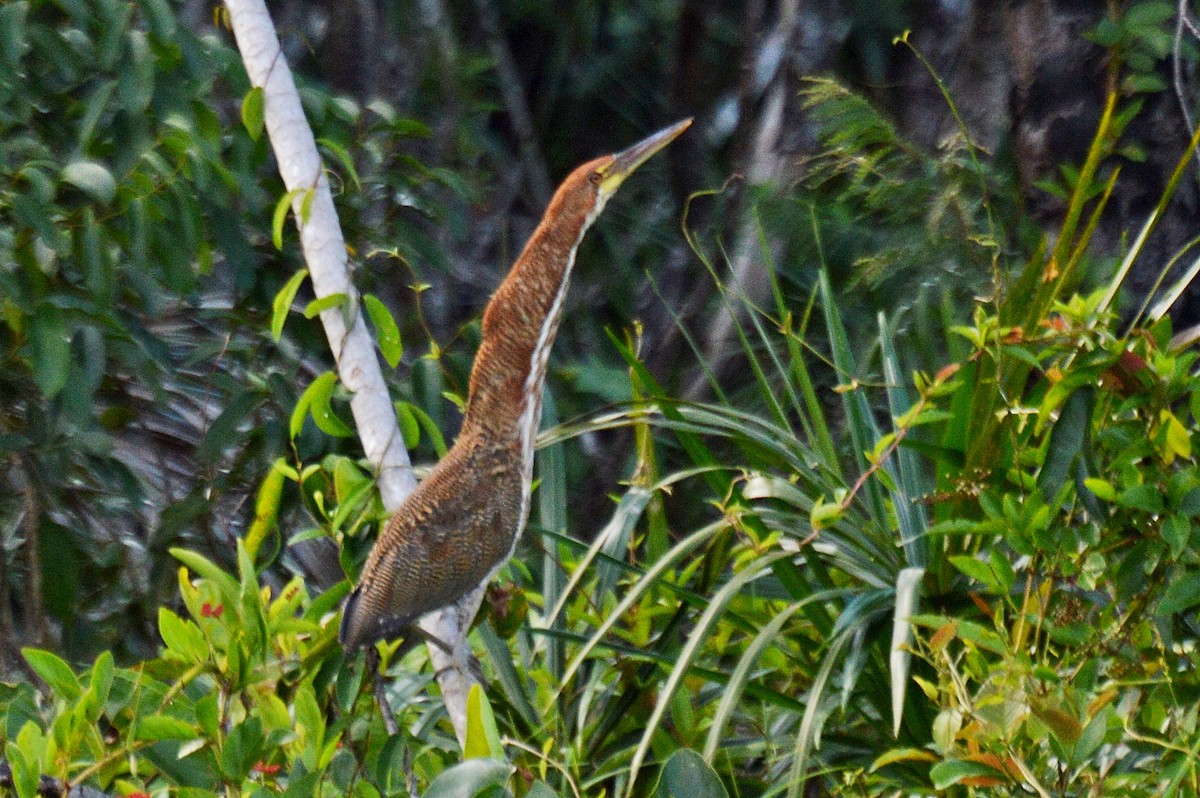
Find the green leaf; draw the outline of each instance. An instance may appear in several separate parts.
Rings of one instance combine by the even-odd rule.
[[[310,319],[314,318],[326,310],[346,305],[348,298],[347,294],[343,293],[334,293],[313,300],[307,304],[303,312],[305,318]]]
[[[149,24],[151,32],[165,44],[170,44],[176,32],[176,23],[174,14],[167,0],[138,0]]]
[[[272,240],[276,250],[282,250],[283,242],[283,228],[286,217],[294,198],[304,193],[306,189],[294,189],[281,196],[274,209],[272,224]]]
[[[329,151],[338,162],[341,167],[349,174],[350,178],[354,185],[356,190],[361,190],[361,182],[352,159],[346,149],[337,143],[327,138],[318,138],[317,143]]]
[[[178,718],[160,714],[143,717],[138,721],[133,737],[136,741],[153,742],[164,740],[189,740],[197,737],[197,731],[194,726]]]
[[[38,312],[29,322],[28,330],[30,365],[36,383],[46,399],[51,399],[58,395],[66,385],[70,367],[70,339],[66,317],[60,309],[52,305],[43,304],[38,307]]]
[[[168,608],[160,606],[158,616],[159,632],[169,651],[190,664],[204,662],[208,656],[208,646],[203,633],[195,623],[181,618]]]
[[[1172,557],[1176,558],[1180,557],[1190,540],[1192,528],[1191,521],[1185,516],[1174,514],[1163,520],[1160,530],[1163,539],[1171,548]]]
[[[237,582],[226,572],[210,560],[198,553],[182,548],[174,547],[169,549],[170,554],[201,577],[212,583],[221,594],[223,603],[233,605],[237,603],[240,595],[240,588]]]
[[[107,701],[110,694],[115,672],[113,654],[109,651],[104,651],[97,658],[91,671],[90,688],[96,697],[97,707],[102,708]]]
[[[1200,604],[1200,571],[1194,571],[1181,577],[1173,579],[1168,584],[1158,608],[1158,614],[1170,615],[1188,610]]]
[[[405,447],[410,451],[419,444],[420,436],[420,426],[409,402],[397,401],[394,406]]]
[[[1162,491],[1157,486],[1150,484],[1140,484],[1127,489],[1118,496],[1117,501],[1122,506],[1143,511],[1152,514],[1161,513],[1164,508],[1164,500]]]
[[[255,503],[255,515],[244,537],[246,550],[251,559],[256,559],[262,543],[271,530],[276,526],[279,506],[285,479],[286,461],[279,457],[273,465],[261,484]]]
[[[686,748],[682,748],[675,751],[666,762],[652,798],[727,798],[728,794],[717,774],[698,752]]]
[[[253,86],[244,97],[241,106],[241,116],[243,124],[252,140],[258,141],[264,129],[264,109],[265,93],[262,86]]]
[[[439,458],[445,455],[447,451],[447,445],[440,429],[431,416],[420,407],[410,403],[404,403],[420,424],[421,427],[430,440],[435,452]]]
[[[292,438],[299,434],[306,413],[310,413],[318,427],[327,434],[337,437],[349,437],[353,435],[353,431],[333,413],[330,402],[338,377],[330,370],[316,378],[300,397],[291,417],[290,429]]]
[[[119,71],[118,82],[118,93],[125,111],[134,114],[145,113],[153,99],[156,61],[146,33],[141,30],[135,29],[128,31],[126,38],[128,53]]]
[[[276,295],[273,302],[273,311],[271,325],[272,336],[276,341],[280,340],[283,328],[292,303],[304,278],[308,276],[308,269],[302,269],[294,274],[280,290]]]
[[[999,581],[988,564],[968,555],[957,555],[949,558],[952,565],[958,570],[972,579],[982,583],[995,592],[1003,592]]]
[[[75,701],[82,693],[82,686],[72,669],[65,661],[49,651],[32,648],[23,648],[22,653],[28,663],[38,675],[56,695],[68,701]]]
[[[1057,740],[1062,743],[1070,745],[1075,743],[1081,736],[1083,727],[1077,717],[1056,703],[1051,700],[1045,700],[1030,696],[1030,706],[1034,715],[1046,725]]]
[[[1076,456],[1082,452],[1087,443],[1096,390],[1091,386],[1084,386],[1074,391],[1066,400],[1050,433],[1045,461],[1037,479],[1037,484],[1047,501],[1051,501],[1067,479]]]
[[[19,60],[31,46],[26,33],[26,20],[29,9],[29,1],[21,0],[0,5],[0,62],[8,69],[10,74],[17,74]]]
[[[485,789],[491,787],[503,787],[513,769],[509,764],[493,759],[470,759],[444,770],[437,776],[424,794],[422,798],[474,798]]]
[[[1116,500],[1117,496],[1115,489],[1109,480],[1093,477],[1084,478],[1084,485],[1089,490],[1101,501],[1112,502]]]
[[[251,716],[241,723],[233,727],[227,735],[221,748],[219,759],[221,770],[229,780],[239,782],[246,778],[254,764],[263,758],[264,738],[261,719],[256,716]]]
[[[504,751],[491,707],[479,684],[471,685],[468,697],[467,710],[467,724],[463,755],[465,759],[483,758],[504,759]]]
[[[62,170],[60,177],[62,181],[74,186],[98,202],[105,204],[111,203],[116,196],[116,182],[109,170],[104,166],[93,161],[79,160],[67,164]]]
[[[13,785],[19,798],[37,798],[40,772],[41,768],[36,760],[32,761],[21,747],[11,742],[6,745],[5,753],[12,771]],[[32,720],[27,725],[32,725]]]
[[[312,206],[316,196],[316,192],[314,188],[310,187],[305,191],[301,202],[300,215],[300,219],[302,223],[307,224],[311,217]]]
[[[391,313],[381,300],[371,294],[367,294],[362,298],[368,314],[376,331],[377,342],[386,361],[391,368],[395,368],[402,357],[402,343],[399,329]]]
[[[972,777],[987,777],[1006,780],[1008,775],[984,763],[962,760],[947,760],[934,765],[930,770],[930,778],[934,785],[935,789],[942,790],[959,783],[964,779]]]

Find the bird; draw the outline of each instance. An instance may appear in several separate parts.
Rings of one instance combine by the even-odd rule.
[[[544,379],[578,247],[585,234],[621,185],[640,165],[683,133],[693,121],[689,118],[666,127],[622,151],[591,160],[574,169],[555,192],[538,226],[484,309],[481,343],[472,367],[463,422],[454,444],[394,513],[375,542],[343,610],[338,639],[347,651],[405,634],[420,634],[415,623],[425,614],[449,606],[494,575],[511,556],[529,513],[535,440],[540,419]]]

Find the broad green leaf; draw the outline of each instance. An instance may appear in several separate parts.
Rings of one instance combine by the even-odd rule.
[[[96,127],[107,107],[117,86],[117,80],[109,80],[100,83],[90,93],[84,104],[84,114],[79,124],[77,139],[80,149],[84,150],[89,146]],[[111,41],[116,45],[121,44],[123,36],[113,36]],[[109,31],[114,30],[110,26]]]
[[[335,437],[349,437],[353,435],[353,431],[333,413],[330,403],[337,381],[337,375],[331,370],[317,377],[301,396],[291,417],[290,429],[292,438],[299,434],[306,413],[311,413],[315,423],[322,432]]]
[[[256,716],[251,716],[231,729],[226,736],[220,752],[219,761],[222,772],[230,780],[240,782],[248,776],[255,763],[262,760],[264,756],[263,746],[265,742],[261,719]]]
[[[59,308],[48,304],[39,305],[37,314],[30,320],[28,328],[30,364],[34,379],[46,400],[54,398],[65,388],[69,374],[70,360],[70,336],[65,315]]]
[[[177,27],[175,17],[168,0],[138,0],[152,32],[164,45],[170,43],[175,35]]]
[[[314,188],[310,187],[305,190],[301,203],[300,214],[300,219],[303,224],[307,224],[310,220],[313,203],[316,196],[316,192]]]
[[[513,769],[508,763],[489,758],[467,760],[442,771],[432,782],[421,798],[474,798],[485,789],[491,787],[502,787],[507,781]]]
[[[82,686],[72,669],[63,659],[48,651],[32,648],[23,648],[22,653],[27,662],[56,695],[68,701],[75,701],[82,693]]]
[[[0,5],[0,61],[10,74],[17,74],[19,59],[32,47],[26,34],[26,20],[29,9],[29,0],[21,0]]]
[[[1007,775],[986,763],[963,760],[947,760],[934,765],[930,770],[930,777],[936,789],[942,790],[960,783],[966,778],[983,777],[998,779],[1007,781]]]
[[[1171,455],[1187,458],[1191,456],[1192,450],[1190,436],[1187,430],[1177,417],[1167,409],[1163,409],[1160,413],[1160,421],[1166,426],[1166,444]]]
[[[1100,500],[1108,502],[1116,501],[1117,495],[1116,491],[1111,482],[1104,479],[1093,477],[1084,478],[1084,485],[1089,490]]]
[[[989,564],[967,555],[957,555],[949,557],[951,564],[958,570],[969,577],[984,584],[990,589],[997,592],[1003,592],[1000,583]]]
[[[197,731],[194,726],[178,718],[165,715],[158,714],[142,717],[137,723],[133,738],[138,741],[153,742],[164,740],[191,740],[197,736]]]
[[[313,300],[307,304],[303,312],[305,318],[310,319],[314,318],[326,310],[343,306],[348,302],[348,296],[344,293],[334,293]]]
[[[18,798],[37,798],[41,768],[38,761],[29,757],[16,742],[9,742],[5,748],[6,757],[12,771],[12,779]],[[27,726],[36,726],[30,721]]]
[[[1034,715],[1046,725],[1057,739],[1064,744],[1074,744],[1081,736],[1083,729],[1082,725],[1076,716],[1051,700],[1030,696],[1030,706]]]
[[[1045,461],[1038,475],[1037,484],[1047,501],[1051,501],[1058,492],[1071,472],[1071,467],[1076,457],[1081,454],[1087,444],[1096,391],[1091,385],[1076,389],[1063,405],[1050,433]]]
[[[159,632],[169,651],[190,664],[204,662],[208,656],[208,645],[203,633],[195,623],[181,618],[167,607],[160,607],[158,615]]]
[[[1161,513],[1164,508],[1164,499],[1162,491],[1154,484],[1140,484],[1127,489],[1118,496],[1117,501],[1120,505],[1153,514]]]
[[[285,321],[295,297],[304,278],[308,276],[308,269],[302,269],[294,274],[280,290],[276,295],[273,302],[273,311],[271,325],[272,336],[276,341],[280,340]]]
[[[93,161],[79,160],[69,163],[64,167],[60,176],[63,181],[74,186],[98,202],[104,204],[111,203],[116,196],[116,182],[110,171],[104,166]]]
[[[174,547],[169,549],[170,554],[194,572],[217,587],[222,597],[223,602],[227,604],[236,604],[239,598],[240,588],[237,582],[226,572],[201,554],[182,548]]]
[[[657,785],[652,798],[728,798],[728,794],[719,777],[699,753],[687,748],[682,748],[675,751],[665,763]]]
[[[419,406],[409,403],[404,403],[408,410],[413,414],[428,437],[435,452],[439,458],[445,455],[447,451],[447,445],[440,429],[432,417]]]
[[[102,709],[107,702],[111,691],[115,671],[113,654],[109,651],[104,651],[97,658],[91,670],[90,688],[95,696],[98,708]],[[93,722],[97,718],[92,718]]]
[[[253,141],[257,141],[261,136],[264,126],[264,109],[265,93],[262,86],[253,86],[242,99],[241,112],[242,123]]]
[[[371,294],[364,294],[363,301],[376,332],[377,342],[385,360],[391,368],[396,368],[402,356],[402,348],[400,331],[391,313],[383,303],[378,298]]]
[[[1165,615],[1171,615],[1188,610],[1200,604],[1200,571],[1194,571],[1169,581],[1158,608],[1158,613]]]
[[[877,757],[870,767],[872,773],[885,766],[899,762],[937,762],[937,755],[927,749],[903,748],[889,750]]]
[[[127,32],[127,55],[119,71],[118,82],[118,93],[125,111],[132,114],[145,113],[153,100],[154,92],[156,60],[146,33],[138,28]]]
[[[489,758],[504,760],[504,751],[491,707],[479,684],[471,685],[468,697],[467,710],[467,724],[463,755],[464,759]]]

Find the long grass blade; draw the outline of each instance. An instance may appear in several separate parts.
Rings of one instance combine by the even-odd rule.
[[[708,607],[692,630],[675,666],[658,695],[654,710],[647,722],[645,731],[631,761],[627,796],[632,796],[632,790],[654,734],[658,728],[674,694],[688,669],[699,648],[708,637],[709,630],[715,623],[729,601],[748,584],[770,572],[768,567],[771,561],[790,554],[785,551],[777,551],[760,558],[730,579],[713,597]]]
[[[896,579],[896,594],[889,665],[892,698],[893,736],[898,737],[902,722],[904,700],[911,666],[911,651],[909,647],[913,634],[910,618],[916,610],[924,568],[909,567],[901,570]]]
[[[561,533],[568,528],[567,513],[565,454],[560,443],[543,448],[538,454],[537,463],[539,483],[537,493],[540,524],[545,529]],[[557,606],[563,593],[566,578],[555,541],[548,537],[543,537],[543,559],[542,590],[545,606]],[[557,678],[561,678],[563,653],[557,639],[551,638],[547,642],[546,662],[548,669]],[[548,388],[543,395],[543,422],[547,427],[557,422],[555,403]]]
[[[617,622],[640,598],[646,592],[658,583],[666,573],[689,553],[727,527],[723,520],[709,525],[693,533],[675,545],[660,561],[656,563],[639,579],[631,585],[622,599],[570,661],[559,680],[559,687],[551,700],[555,700],[569,684],[583,663]]]
[[[838,595],[841,591],[828,591],[814,594],[802,600],[792,603],[776,614],[755,636],[740,658],[737,665],[730,675],[727,685],[712,721],[702,755],[711,764],[721,741],[724,730],[741,699],[750,671],[768,645],[774,643],[782,627],[795,613],[809,603],[816,601],[823,601]]]

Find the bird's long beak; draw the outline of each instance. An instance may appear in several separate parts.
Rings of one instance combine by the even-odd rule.
[[[626,149],[614,155],[612,161],[604,168],[604,176],[600,186],[602,191],[610,194],[631,174],[643,163],[683,133],[692,123],[692,118],[687,118],[660,130]]]

